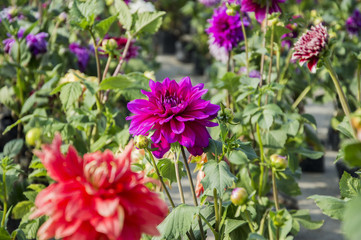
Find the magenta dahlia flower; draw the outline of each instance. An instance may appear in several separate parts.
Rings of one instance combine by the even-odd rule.
[[[241,3],[241,11],[246,12],[254,12],[256,17],[257,21],[261,23],[265,18],[266,16],[267,5],[267,1],[269,5],[268,13],[270,14],[274,12],[281,12],[281,9],[278,4],[281,3],[285,2],[287,0],[242,0]]]
[[[108,149],[104,153],[98,152],[85,154],[83,158],[78,155],[74,147],[70,146],[65,157],[60,151],[61,141],[60,135],[56,135],[52,144],[43,146],[43,150],[34,152],[41,160],[47,170],[50,177],[56,181],[38,194],[35,203],[36,209],[31,218],[47,215],[49,219],[39,228],[38,235],[40,240],[53,239],[73,240],[90,239],[119,240],[127,239],[132,240],[139,240],[142,234],[159,235],[157,225],[161,223],[167,215],[168,211],[166,203],[144,185],[144,175],[131,171],[131,155],[132,145],[128,145],[122,154],[116,157]]]
[[[242,25],[239,13],[234,16],[229,16],[226,12],[228,8],[222,6],[216,9],[215,8],[212,18],[208,20],[210,24],[209,28],[205,31],[209,34],[209,39],[213,39],[213,43],[219,46],[224,48],[228,51],[232,50],[233,48],[237,46],[239,42],[243,40],[244,38],[242,31]],[[248,17],[244,17],[243,22],[246,27],[250,25],[250,22],[248,21]]]
[[[27,45],[31,53],[35,56],[39,54],[45,53],[47,50],[47,43],[46,38],[48,37],[48,33],[42,32],[39,33],[34,35],[35,34],[30,34],[26,36],[26,39]]]
[[[345,24],[346,26],[346,28],[349,34],[354,35],[355,35],[360,31],[361,27],[361,14],[359,10],[357,9],[356,9],[351,16],[347,19]]]
[[[71,43],[69,46],[69,50],[76,55],[77,59],[78,66],[80,70],[80,71],[84,72],[88,64],[90,57],[91,52],[89,48],[80,46],[78,43]]]
[[[200,98],[208,91],[204,88],[204,84],[198,84],[193,87],[189,77],[185,77],[178,83],[174,80],[167,78],[161,83],[150,80],[149,83],[151,91],[147,92],[142,90],[142,93],[148,97],[148,100],[142,99],[137,99],[128,103],[128,109],[135,114],[126,118],[131,121],[129,130],[132,135],[147,135],[152,129],[154,132],[150,139],[155,143],[151,146],[159,149],[153,152],[157,158],[161,158],[170,148],[170,143],[178,142],[183,146],[185,146],[192,155],[201,155],[203,152],[203,148],[208,146],[210,136],[206,128],[217,126],[218,124],[210,121],[216,117],[220,107]]]
[[[328,36],[327,29],[321,23],[316,26],[311,27],[311,29],[301,36],[295,44],[294,48],[294,52],[291,60],[299,60],[300,65],[302,65],[306,62],[308,62],[307,66],[312,73],[315,73],[318,61],[320,57],[321,52],[323,51],[326,46],[328,42]]]

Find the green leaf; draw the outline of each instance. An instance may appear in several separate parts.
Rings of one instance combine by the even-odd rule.
[[[226,219],[225,224],[225,234],[228,235],[233,231],[239,227],[246,224],[247,222],[243,220],[231,219]]]
[[[25,195],[27,199],[34,203],[37,195],[38,193],[35,191],[25,191],[23,194]]]
[[[313,195],[308,198],[315,200],[317,206],[321,209],[324,214],[330,217],[335,219],[342,220],[344,211],[345,209],[346,202],[343,200],[334,197],[328,196],[317,195]]]
[[[115,0],[114,3],[114,5],[118,13],[118,18],[120,22],[126,30],[130,31],[132,27],[133,24],[132,21],[133,20],[132,15],[127,4],[122,0]]]
[[[263,129],[269,130],[273,123],[274,119],[273,115],[268,113],[263,112],[263,113],[260,117],[257,122],[258,122],[260,127]]]
[[[288,195],[292,196],[296,196],[301,194],[301,191],[295,178],[291,173],[290,170],[285,170],[287,171],[282,172],[282,179],[276,179],[277,188],[282,192],[287,194]]]
[[[5,229],[1,227],[0,230],[0,239],[3,240],[11,240],[11,236],[10,235]]]
[[[161,237],[159,238],[154,238],[157,239],[177,239],[185,235],[187,231],[189,231],[192,225],[192,223],[195,219],[195,215],[199,213],[199,209],[197,207],[185,205],[186,204],[182,204],[173,209],[173,210],[167,217],[158,227],[158,228],[161,233]]]
[[[107,135],[104,135],[101,137],[95,142],[91,145],[90,150],[92,152],[98,151],[99,150],[106,145],[108,141],[112,141],[110,140],[113,138]]]
[[[350,175],[349,173],[345,172],[344,172],[341,179],[339,183],[341,196],[344,198],[351,198],[359,196],[361,193],[361,183],[359,178],[355,178]]]
[[[62,87],[64,88],[61,89],[60,98],[60,99],[64,108],[67,109],[70,107],[78,100],[82,93],[82,88],[80,83],[78,82],[72,82]]]
[[[295,173],[295,172],[297,169],[299,165],[299,162],[295,154],[293,153],[289,153],[288,156],[288,163],[289,169],[293,172],[291,173]]]
[[[292,213],[293,220],[296,221],[301,224],[306,228],[312,230],[318,229],[319,228],[323,226],[324,220],[318,221],[312,221],[309,212],[309,210],[297,210],[296,212]]]
[[[353,134],[353,130],[349,122],[347,117],[344,117],[343,121],[337,126],[337,130],[339,131],[346,136],[351,139],[355,138],[354,137]]]
[[[361,235],[361,227],[360,229],[361,215],[359,214],[358,214],[361,208],[361,198],[360,196],[358,197],[353,199],[346,204],[343,217],[342,229],[344,234],[346,235],[348,240],[359,240]]]
[[[3,153],[4,155],[9,157],[10,158],[11,158],[17,155],[21,150],[23,146],[23,140],[21,139],[15,139],[10,141],[4,146]]]
[[[239,165],[243,165],[249,163],[249,161],[246,154],[244,152],[240,151],[233,151],[230,156],[229,159],[229,160],[232,164]]]
[[[300,126],[300,125],[299,121],[295,120],[291,121],[290,121],[283,125],[282,128],[283,129],[286,131],[289,136],[293,136],[294,137],[298,133]]]
[[[209,143],[208,147],[204,149],[206,151],[204,152],[210,153],[214,153],[216,157],[217,156],[223,153],[222,146],[223,146],[222,142],[216,140],[210,139],[209,138]]]
[[[323,152],[315,151],[309,149],[303,148],[302,147],[297,149],[296,153],[300,154],[311,159],[317,159],[321,158],[324,154]]]
[[[251,142],[245,142],[237,141],[237,148],[236,146],[235,150],[241,151],[246,154],[246,155],[249,160],[253,160],[258,158],[258,157],[255,151],[252,146]]]
[[[156,33],[161,25],[162,21],[162,16],[166,13],[161,11],[162,12],[145,12],[138,14],[138,17],[135,23],[135,34],[142,33],[147,33],[152,34]]]
[[[157,164],[157,166],[161,174],[161,176],[167,179],[172,183],[177,181],[175,168],[175,164],[171,159],[165,158],[164,159],[160,159]],[[186,176],[186,174],[183,170],[182,172],[183,164],[183,163],[179,161],[178,162],[178,171],[179,169],[180,178],[183,178],[181,177]]]
[[[66,85],[70,83],[71,82],[67,82],[63,83],[59,85],[54,89],[51,91],[49,95],[53,95],[61,91],[62,88]]]
[[[272,130],[264,133],[261,138],[262,138],[263,144],[268,147],[278,148],[282,148],[286,142],[287,138],[287,132],[283,130]]]
[[[94,29],[97,34],[99,37],[99,38],[103,39],[104,37],[108,32],[111,26],[117,18],[117,16],[112,16],[110,17],[105,19],[101,21],[94,26]]]
[[[20,219],[26,214],[27,214],[34,205],[34,203],[30,201],[21,201],[16,204],[12,211],[12,218],[16,219]]]
[[[343,148],[344,155],[344,159],[349,165],[353,167],[357,167],[361,166],[361,142],[353,142],[346,144]]]
[[[248,236],[247,240],[266,240],[266,238],[265,238],[261,235],[257,233],[250,233]]]
[[[27,112],[32,108],[36,101],[36,93],[35,93],[31,95],[24,103],[22,107],[21,112],[20,114],[22,115]]]
[[[133,85],[134,81],[130,79],[125,76],[121,75],[116,76],[104,79],[101,83],[99,87],[100,90],[117,89],[124,89],[128,88]]]
[[[212,192],[215,187],[221,197],[225,191],[225,189],[231,186],[236,181],[236,177],[230,172],[229,165],[224,161],[217,163],[217,161],[209,161],[204,165],[204,169],[205,177],[201,182],[203,185],[205,189],[210,189]]]

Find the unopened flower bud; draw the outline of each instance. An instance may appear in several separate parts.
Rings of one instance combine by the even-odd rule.
[[[247,189],[240,187],[242,188],[236,188],[232,191],[231,198],[231,202],[235,205],[237,206],[245,204],[248,198],[248,194],[246,190]]]
[[[67,14],[64,12],[63,12],[59,14],[58,18],[60,22],[66,21],[67,17]]]
[[[229,8],[226,10],[226,14],[229,16],[235,16],[236,14],[236,13],[235,9],[231,8]]]
[[[107,6],[113,5],[114,1],[115,0],[107,0],[105,1]]]
[[[311,10],[311,17],[317,17],[317,11],[315,10]]]
[[[138,137],[137,135],[135,142],[135,146],[139,149],[143,149],[147,148],[149,144],[149,140],[147,136],[139,135]]]
[[[272,220],[274,224],[276,227],[280,227],[283,226],[286,220],[284,216],[284,210],[280,210],[282,211],[278,211],[273,217],[272,215]]]
[[[220,121],[221,120],[225,122],[230,122],[234,119],[234,115],[233,110],[228,108],[224,108],[223,111],[220,111],[219,114]]]
[[[118,46],[116,40],[112,39],[105,39],[104,41],[103,39],[102,46],[104,49],[104,50],[108,51],[112,51],[116,49]]]
[[[26,134],[25,139],[26,143],[30,146],[34,146],[39,144],[40,143],[41,143],[42,130],[39,128],[31,128]]]
[[[278,170],[282,170],[286,168],[287,168],[288,164],[287,158],[286,157],[275,154],[273,154],[272,156],[271,154],[270,160],[271,158],[271,163],[274,168]]]

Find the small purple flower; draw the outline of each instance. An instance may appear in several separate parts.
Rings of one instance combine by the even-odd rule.
[[[251,70],[249,73],[249,77],[252,78],[260,78],[261,75],[259,71],[255,70]],[[245,67],[241,67],[239,71],[241,73],[246,74],[247,70],[247,68]]]
[[[241,5],[241,0],[228,0],[226,1],[230,4]]]
[[[29,48],[32,54],[35,56],[39,54],[45,53],[47,50],[47,43],[46,39],[48,36],[48,34],[44,32],[40,32],[40,33],[34,35],[32,34],[27,35],[26,37],[27,45]]]
[[[80,71],[84,72],[88,64],[88,63],[90,56],[90,51],[88,48],[80,46],[78,43],[71,43],[69,46],[69,50],[76,55],[78,62],[77,61]]]
[[[179,142],[181,145],[186,147],[191,154],[195,156],[203,154],[203,148],[208,146],[210,136],[206,128],[217,126],[218,124],[210,121],[216,117],[220,107],[200,98],[207,92],[202,82],[193,87],[189,77],[185,77],[178,83],[174,80],[167,78],[161,83],[150,80],[149,83],[151,91],[147,92],[142,90],[142,93],[148,97],[148,100],[144,99],[137,99],[128,103],[127,107],[134,115],[127,117],[126,120],[131,120],[129,132],[134,135],[148,135],[150,130],[154,132],[150,139],[153,141],[152,148],[159,148],[152,153],[158,158],[161,158],[170,148],[171,143]]]
[[[213,43],[218,45],[220,47],[224,47],[228,52],[238,45],[238,43],[244,39],[242,31],[242,25],[239,13],[234,16],[229,16],[226,12],[228,8],[222,6],[216,9],[215,8],[212,18],[207,21],[211,24],[206,31],[210,36],[211,39],[215,39]],[[247,17],[244,17],[243,22],[245,26],[249,26],[250,24]]]
[[[254,12],[256,17],[257,21],[261,23],[265,18],[266,16],[267,5],[265,4],[270,1],[269,6],[268,13],[270,14],[274,12],[281,12],[281,8],[279,7],[278,3],[282,3],[286,1],[287,0],[265,0],[267,1],[261,0],[242,0],[241,3],[241,10],[244,12]]]
[[[208,7],[214,6],[220,3],[222,1],[220,0],[199,0],[199,2]]]
[[[350,35],[356,35],[359,31],[361,27],[361,14],[359,10],[357,9],[356,9],[351,16],[347,19],[345,25],[346,23],[346,28]]]
[[[14,37],[9,34],[8,33],[9,38],[5,39],[2,43],[4,44],[4,52],[8,54],[11,52],[11,49],[16,40]],[[17,34],[17,38],[20,39],[22,38],[25,31],[25,30],[26,29],[20,28]]]

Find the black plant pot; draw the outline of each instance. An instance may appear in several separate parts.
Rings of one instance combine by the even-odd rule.
[[[325,171],[324,164],[324,156],[320,157],[322,158],[317,159],[313,159],[307,158],[300,162],[300,166],[303,172],[321,172],[321,173]]]
[[[342,160],[340,160],[335,163],[337,164],[335,164],[339,179],[341,179],[342,176],[344,172],[350,173],[349,174],[353,177],[358,178],[358,175],[356,173],[361,167],[356,167],[352,168],[348,167],[344,161]]]
[[[328,143],[333,151],[338,151],[339,149],[340,141],[340,137],[339,132],[332,128],[332,126],[329,126],[328,131]]]
[[[3,149],[6,143],[12,140],[17,138],[17,129],[16,127],[11,130],[4,135],[2,133],[6,128],[15,122],[11,115],[10,111],[4,108],[5,107],[0,107],[0,152],[3,152]]]

